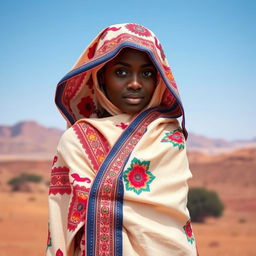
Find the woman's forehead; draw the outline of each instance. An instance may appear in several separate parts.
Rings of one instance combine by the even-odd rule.
[[[145,65],[150,65],[154,66],[153,62],[151,60],[146,52],[131,48],[127,48],[129,47],[122,49],[117,56],[116,56],[106,64],[110,65],[114,65],[119,63],[121,64],[125,64],[125,63],[129,65],[136,63],[139,63],[144,66]]]

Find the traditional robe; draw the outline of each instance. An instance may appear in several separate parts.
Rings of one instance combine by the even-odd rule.
[[[184,114],[177,87],[160,43],[152,31],[140,25],[134,24],[119,24],[108,27],[99,34],[86,49],[70,72],[58,83],[56,94],[56,104],[68,123],[69,128],[65,131],[59,142],[53,162],[49,194],[49,227],[47,256],[63,255],[114,256],[149,256],[153,255],[170,256],[182,255],[190,256],[197,255],[195,242],[187,206],[187,181],[191,176],[187,159],[185,140],[187,133],[185,129]],[[124,47],[130,47],[147,53],[158,71],[158,82],[151,101],[140,113],[133,115],[123,113],[107,99],[99,84],[97,72]],[[102,110],[106,110],[111,116],[101,117]],[[176,119],[183,115],[182,124]]]

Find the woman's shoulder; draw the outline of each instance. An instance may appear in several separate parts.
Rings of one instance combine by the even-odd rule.
[[[75,124],[71,126],[64,131],[59,140],[58,147],[62,147],[67,146],[71,143],[74,143],[75,138],[76,140],[76,135],[74,130],[74,126],[77,124]]]

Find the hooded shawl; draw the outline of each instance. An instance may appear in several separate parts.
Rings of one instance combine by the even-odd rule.
[[[160,42],[152,31],[140,25],[127,23],[109,26],[101,32],[89,45],[81,55],[69,73],[65,75],[57,85],[55,100],[57,107],[67,122],[69,128],[64,133],[59,142],[52,166],[49,194],[49,226],[47,256],[74,255],[101,256],[152,256],[157,254],[163,256],[178,255],[197,256],[194,236],[187,207],[187,181],[191,176],[187,159],[185,140],[187,135],[183,108],[175,81]],[[140,113],[133,115],[123,113],[107,99],[98,82],[97,73],[107,62],[117,56],[122,49],[128,47],[147,53],[158,72],[158,81],[151,101]],[[107,111],[111,116],[101,118],[103,110]],[[183,116],[181,126],[176,118]]]

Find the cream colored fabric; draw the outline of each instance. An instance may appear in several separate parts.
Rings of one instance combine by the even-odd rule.
[[[150,161],[150,171],[155,177],[150,186],[150,191],[146,191],[139,194],[126,190],[124,185],[123,222],[123,255],[128,256],[132,255],[147,256],[159,255],[163,256],[176,255],[196,256],[195,240],[192,244],[188,241],[183,227],[189,218],[189,214],[186,205],[188,187],[187,186],[187,181],[191,176],[187,160],[186,149],[180,149],[167,142],[160,142],[166,133],[178,129],[179,125],[176,119],[159,118],[149,125],[148,130],[136,146],[129,158],[124,169],[125,170],[130,166],[131,160],[135,157],[141,160]],[[87,223],[81,221],[76,229],[71,232],[67,230],[67,225],[68,213],[71,201],[72,192],[69,194],[57,195],[50,194],[49,203],[49,207],[50,235],[52,244],[47,251],[47,256],[53,256],[59,248],[67,256],[80,255],[80,248],[74,248],[74,238],[79,230]],[[96,174],[92,165],[73,128],[71,126],[63,135],[58,146],[58,159],[53,167],[64,166],[68,167],[70,171],[69,176],[72,189],[76,184],[90,188],[91,185],[84,182],[73,181],[72,174],[76,173],[83,177],[91,178],[92,182]],[[129,123],[129,116],[123,115],[100,119],[85,120],[98,129],[108,141],[112,147],[123,131],[121,128],[116,126],[123,120],[125,124]]]

